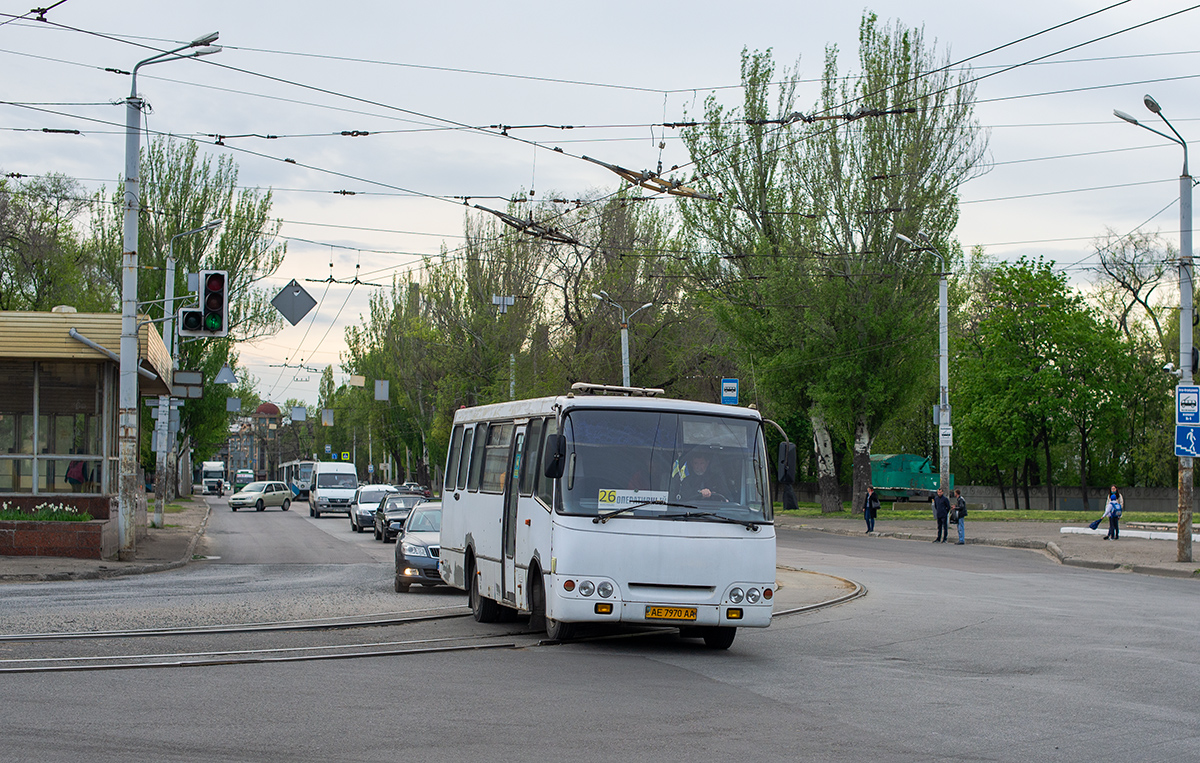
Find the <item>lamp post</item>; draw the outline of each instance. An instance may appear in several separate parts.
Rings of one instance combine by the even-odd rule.
[[[174,481],[167,479],[166,470],[169,462],[168,455],[172,449],[167,446],[169,435],[170,402],[171,395],[159,395],[158,408],[158,419],[156,423],[157,442],[156,471],[156,503],[154,526],[163,527],[163,508]],[[215,219],[197,228],[173,235],[170,240],[165,275],[165,287],[163,339],[172,362],[173,369],[177,366],[176,349],[176,340],[173,323],[174,312],[175,270],[176,263],[173,251],[175,240],[181,237],[215,229],[223,224],[223,220]]]
[[[138,354],[137,315],[138,237],[140,142],[140,117],[143,101],[137,96],[136,81],[137,72],[142,66],[219,52],[221,48],[210,45],[220,36],[214,32],[172,50],[163,52],[138,62],[132,70],[130,95],[126,102],[126,137],[124,187],[124,242],[122,258],[122,329],[120,343],[118,440],[119,466],[118,520],[117,527],[119,559],[131,559],[136,547],[135,506],[140,487],[137,480],[138,398]]]
[[[948,389],[948,285],[945,258],[924,233],[916,232],[917,237],[921,239],[927,249],[937,255],[941,262],[939,286],[939,442],[940,456],[939,460],[940,486],[948,497],[950,494],[950,471],[949,466],[951,445],[948,438],[941,434],[949,429],[952,435]],[[911,238],[896,232],[896,238],[912,246],[916,246]]]
[[[645,303],[627,315],[624,307],[610,298],[606,291],[602,290],[591,295],[599,301],[604,302],[618,309],[621,315],[621,339],[623,384],[626,388],[631,386],[628,332],[628,321],[639,312],[653,306],[652,302]]]
[[[1153,97],[1148,94],[1143,99],[1148,110],[1159,116],[1171,131],[1170,135],[1141,123],[1131,115],[1115,109],[1114,115],[1132,124],[1143,128],[1180,145],[1183,150],[1183,165],[1179,180],[1180,204],[1180,257],[1179,270],[1180,292],[1180,355],[1181,385],[1192,385],[1193,303],[1192,221],[1192,194],[1193,180],[1189,173],[1187,143],[1161,112],[1161,107]],[[1180,455],[1178,473],[1177,562],[1192,562],[1192,534],[1193,494],[1193,457]]]

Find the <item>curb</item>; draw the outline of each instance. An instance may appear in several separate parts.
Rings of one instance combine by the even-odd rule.
[[[1142,565],[1123,565],[1119,563],[1098,561],[1067,557],[1056,542],[1022,538],[1008,539],[993,539],[976,537],[965,539],[965,544],[974,544],[1000,547],[1019,548],[1046,552],[1046,555],[1063,565],[1105,571],[1123,571],[1156,576],[1200,580],[1200,569],[1193,571]],[[922,541],[933,540],[927,535],[905,532],[874,532],[865,534],[874,537]],[[800,529],[847,536],[860,536],[865,533],[839,528],[828,528],[802,524],[794,529]]]
[[[814,603],[772,613],[772,618],[812,611],[842,604],[866,595],[868,591],[864,585],[855,581],[835,575],[782,565],[778,565],[776,569],[799,573],[814,574],[844,582],[852,587],[851,592],[839,597],[822,602]]]
[[[54,572],[30,574],[0,574],[0,581],[11,582],[45,582],[107,579],[166,571],[183,567],[191,561],[196,547],[205,530],[213,509],[205,501],[206,513],[189,542],[185,556],[175,561],[150,563],[141,565],[74,572]]]

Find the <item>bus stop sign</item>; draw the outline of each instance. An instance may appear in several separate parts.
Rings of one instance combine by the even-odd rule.
[[[739,380],[735,378],[722,378],[721,404],[728,405],[738,405],[739,391]]]

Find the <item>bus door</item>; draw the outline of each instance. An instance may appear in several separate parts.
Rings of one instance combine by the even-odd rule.
[[[502,521],[503,548],[502,571],[502,599],[512,607],[517,607],[515,550],[516,542],[517,514],[519,502],[522,462],[527,425],[523,423],[517,426],[509,454],[507,474],[504,491],[504,509]]]

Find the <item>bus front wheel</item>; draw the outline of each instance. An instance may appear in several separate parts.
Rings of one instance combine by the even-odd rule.
[[[544,586],[540,572],[536,571],[532,584],[531,596],[532,600],[531,605],[530,628],[534,630],[545,629],[549,639],[561,641],[568,640],[572,637],[574,630],[574,625],[550,618],[546,615],[546,604]]]
[[[733,643],[737,629],[734,627],[710,627],[705,629],[703,637],[706,646],[713,649],[728,649]]]

